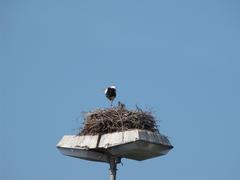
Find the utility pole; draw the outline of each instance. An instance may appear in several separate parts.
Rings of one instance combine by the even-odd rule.
[[[112,156],[110,156],[109,160],[110,170],[109,168],[110,176],[110,180],[116,180],[117,165],[118,161],[117,163],[117,158],[116,158]]]

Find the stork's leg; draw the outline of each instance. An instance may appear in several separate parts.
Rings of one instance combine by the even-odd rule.
[[[113,101],[111,99],[111,108],[112,106]]]

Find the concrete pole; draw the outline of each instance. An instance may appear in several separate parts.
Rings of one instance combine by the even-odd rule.
[[[110,170],[109,168],[110,176],[110,180],[116,180],[116,176],[117,166],[116,158],[112,157],[109,158]]]

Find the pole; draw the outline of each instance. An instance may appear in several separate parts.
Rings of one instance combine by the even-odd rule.
[[[116,158],[111,156],[109,159],[110,169],[109,168],[110,176],[110,180],[116,180],[116,175],[117,167],[117,163]]]

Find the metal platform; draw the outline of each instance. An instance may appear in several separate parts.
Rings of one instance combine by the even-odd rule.
[[[170,151],[173,147],[167,137],[158,133],[154,133],[149,131],[135,129],[137,130],[131,130],[106,134],[102,135],[88,136],[64,135],[57,145],[57,148],[65,155],[87,160],[103,162],[109,163],[110,157],[121,158],[126,158],[136,160],[144,160],[155,157],[165,155]]]

